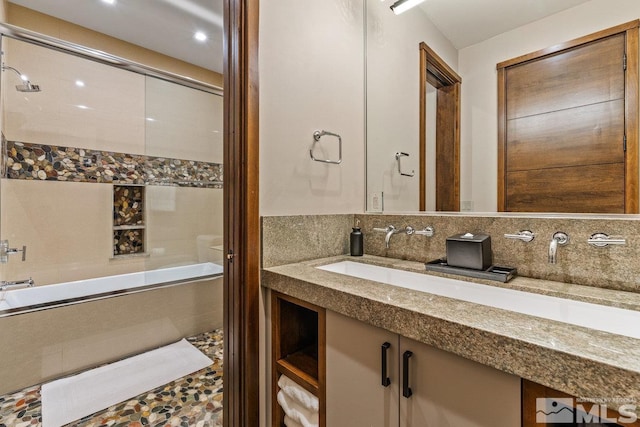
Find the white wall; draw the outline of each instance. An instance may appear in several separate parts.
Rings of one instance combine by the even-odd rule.
[[[364,101],[363,0],[277,0],[260,3],[260,58],[259,62],[260,86],[260,215],[341,213],[362,212],[364,208]],[[309,154],[314,130],[326,130],[341,134],[343,142],[343,160],[341,165],[325,164],[311,161]],[[337,158],[337,142],[332,138],[323,138],[315,154],[319,157]]]
[[[458,67],[458,52],[449,40],[445,38],[419,7],[397,16],[389,9],[389,3],[376,0],[367,0],[367,182],[368,204],[372,192],[384,192],[384,210],[392,212],[417,211],[419,207],[419,79],[420,64],[419,43],[424,42],[442,58],[455,71]],[[415,170],[415,177],[405,177],[398,174],[395,152],[405,152],[411,156],[402,158],[402,170],[407,173]]]
[[[495,212],[497,205],[497,77],[496,67],[497,63],[623,23],[640,18],[640,3],[636,0],[594,0],[492,38],[486,41],[459,51],[459,72],[463,79],[462,89],[461,136],[461,201],[473,200],[475,211]]]

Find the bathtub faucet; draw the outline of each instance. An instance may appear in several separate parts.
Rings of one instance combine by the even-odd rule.
[[[11,281],[1,281],[0,284],[0,291],[10,290],[12,289],[29,287],[33,287],[35,282],[32,278],[30,278],[25,280]]]

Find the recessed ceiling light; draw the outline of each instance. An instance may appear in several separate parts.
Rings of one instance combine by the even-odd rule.
[[[112,5],[116,3],[116,0],[101,0],[105,3]]]
[[[150,122],[154,122],[157,120],[151,117],[147,117],[146,120]]]
[[[207,40],[207,38],[208,38],[206,34],[200,31],[199,31],[194,34],[194,38],[197,40],[202,42]]]
[[[85,83],[84,82],[80,80],[76,80],[75,83],[76,86],[80,87],[84,87],[85,85]]]
[[[76,107],[83,110],[87,110],[91,108],[85,105],[76,105]]]

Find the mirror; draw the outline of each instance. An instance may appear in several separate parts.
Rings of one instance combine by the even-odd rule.
[[[485,2],[481,5],[455,3],[438,0],[429,1],[400,15],[393,15],[389,1],[366,0],[366,124],[367,146],[366,209],[370,212],[415,212],[420,210],[419,163],[420,80],[419,45],[424,42],[461,77],[460,158],[460,211],[496,212],[498,204],[498,102],[497,63],[553,46],[627,22],[640,15],[640,5],[630,1],[623,2],[614,10],[598,1],[569,0],[560,2],[536,2],[536,8],[527,1]],[[424,97],[427,101],[426,192],[426,211],[435,210],[435,149],[430,141],[435,119],[428,111],[434,111],[433,90],[428,88]],[[400,175],[395,155],[398,151],[409,155],[402,157],[402,170],[415,171],[415,177]],[[438,28],[444,28],[450,35],[446,35]]]

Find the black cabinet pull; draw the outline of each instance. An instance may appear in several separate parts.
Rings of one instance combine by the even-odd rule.
[[[412,397],[412,391],[409,385],[409,359],[414,354],[410,351],[405,351],[403,354],[403,397],[408,398]]]
[[[390,379],[387,374],[387,351],[391,345],[389,342],[384,342],[381,347],[381,383],[383,387],[388,387],[391,383]]]

